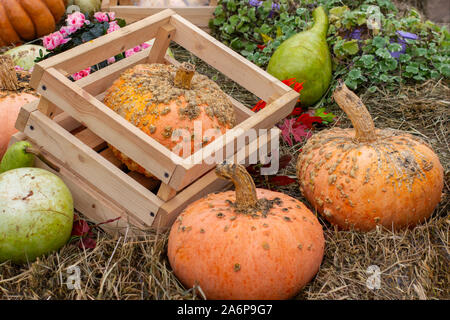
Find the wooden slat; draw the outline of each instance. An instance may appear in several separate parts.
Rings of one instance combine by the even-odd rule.
[[[125,166],[113,153],[111,148],[108,148],[100,152],[100,155],[106,159],[113,165],[118,168],[123,168],[121,167]]]
[[[47,90],[38,89],[40,93],[56,104],[62,109],[76,119],[84,124],[97,135],[114,146],[157,177],[160,180],[167,183],[170,179],[177,163],[181,163],[182,159],[153,139],[92,96],[87,93],[81,88],[66,78],[54,69],[49,69],[43,74],[42,83],[47,86]]]
[[[47,98],[41,97],[38,106],[38,110],[39,110],[44,114],[51,118],[53,118],[57,115],[63,112],[62,111],[61,109],[60,109],[55,105],[51,102],[46,99]]]
[[[61,69],[70,74],[74,73],[96,64],[137,45],[154,38],[159,28],[168,23],[170,18],[174,13],[172,10],[168,9],[163,11],[113,32],[85,43],[40,62],[35,65],[30,84],[33,88],[37,88],[43,74],[44,70],[51,68]]]
[[[168,48],[170,44],[172,38],[176,30],[172,25],[168,24],[159,28],[156,37],[154,44],[152,45],[150,53],[146,62],[149,63],[163,63]]]
[[[77,138],[86,145],[90,148],[98,152],[99,151],[106,148],[107,147],[107,143],[102,139],[96,135],[90,130],[86,128],[80,132],[75,134],[76,139]]]
[[[16,118],[15,128],[21,132],[23,132],[24,131],[28,121],[30,115],[33,111],[37,110],[39,102],[40,101],[36,100],[22,106],[19,112],[17,119]]]
[[[133,217],[150,226],[154,218],[150,215],[151,211],[155,213],[162,204],[161,200],[97,153],[85,145],[83,143],[40,112],[35,110],[30,116],[27,127],[24,132],[31,140],[40,142],[38,144],[63,163],[66,168],[76,173],[91,183],[97,188],[107,194],[118,203],[129,210]],[[33,129],[29,129],[32,125]]]
[[[192,159],[204,159],[220,152],[224,156],[221,158],[226,158],[225,152],[230,148],[235,146],[238,140],[248,133],[249,129],[269,129],[280,120],[289,115],[292,111],[298,99],[299,94],[293,90],[290,91],[261,110],[236,126],[232,129],[228,130],[226,134],[207,145],[197,152],[200,154],[195,154],[190,157]],[[194,181],[195,179],[211,169],[215,164],[197,163],[189,163],[188,159],[176,168],[172,178],[168,184],[176,190],[180,190]]]
[[[177,193],[178,192],[166,184],[164,183],[162,183],[158,191],[157,195],[161,200],[166,201],[170,200],[171,199],[176,196]]]
[[[106,91],[112,84],[125,70],[134,66],[138,64],[145,63],[148,56],[151,48],[148,48],[135,54],[130,57],[121,60],[114,63],[90,75],[75,82],[78,86],[82,88],[87,92],[94,96],[96,96]]]
[[[194,25],[191,24],[185,19],[179,15],[172,15],[170,22],[177,30],[172,40],[179,44],[216,69],[260,98],[266,101],[274,97],[278,98],[292,89],[287,86],[228,47]]]
[[[147,189],[151,190],[155,190],[160,184],[160,180],[159,182],[158,180],[149,178],[137,172],[132,171],[127,174],[127,175],[134,179],[136,181]]]
[[[192,23],[199,27],[206,30],[209,26],[209,21],[213,18],[213,14],[217,6],[199,6],[197,7],[170,7],[171,10],[182,16]],[[168,8],[163,7],[147,7],[125,6],[110,6],[109,11],[115,12],[117,17],[124,19],[128,24],[133,23],[142,19],[149,16],[156,14]]]

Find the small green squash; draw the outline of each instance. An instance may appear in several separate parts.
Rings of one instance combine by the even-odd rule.
[[[326,38],[328,30],[328,17],[323,8],[318,6],[313,12],[313,17],[315,22],[312,28],[297,34],[284,41],[277,49],[272,56],[268,65],[267,72],[274,76],[280,80],[295,78],[297,82],[304,82],[300,98],[302,105],[309,106],[320,100],[327,90],[330,84],[332,76],[332,66],[330,53]]]

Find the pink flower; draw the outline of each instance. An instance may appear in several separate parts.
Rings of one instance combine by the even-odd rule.
[[[76,73],[72,75],[72,78],[76,81],[81,79],[89,75],[91,70],[89,66],[88,68],[87,68]]]
[[[127,57],[127,58],[135,54],[136,52],[132,49],[128,49],[130,50],[126,50],[125,53],[125,57]]]
[[[108,12],[107,14],[109,17],[109,21],[111,21],[115,20],[116,16],[115,18],[115,12]]]
[[[16,65],[15,68],[16,71],[24,71],[24,68],[20,66]]]
[[[152,46],[153,45],[151,45],[147,43],[143,43],[142,45],[141,43],[141,49],[144,50]]]
[[[60,32],[63,36],[64,37],[66,37],[71,34],[77,31],[77,27],[73,26],[63,26],[65,27],[61,27]]]
[[[141,51],[141,46],[137,46],[133,48],[125,51],[125,56],[128,57],[129,57],[135,54],[136,53]]]
[[[111,64],[115,62],[115,60],[116,62],[115,57],[111,57],[107,59],[108,64]]]
[[[86,19],[83,13],[79,12],[75,12],[67,16],[67,18],[66,21],[68,26],[72,26],[77,28],[78,29],[82,27],[85,24],[86,20]]]
[[[63,34],[61,32],[57,31],[53,33],[43,37],[43,43],[44,47],[48,50],[54,50],[55,48],[68,42],[72,38],[64,38]]]
[[[98,22],[108,22],[109,20],[107,14],[102,12],[97,12],[94,14],[94,18],[96,18]]]
[[[120,29],[120,27],[117,23],[116,21],[113,21],[109,23],[109,27],[107,31],[107,33],[110,33]]]

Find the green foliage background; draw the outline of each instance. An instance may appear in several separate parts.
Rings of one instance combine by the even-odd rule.
[[[221,0],[210,23],[213,35],[260,67],[266,68],[272,54],[281,43],[292,35],[307,29],[312,25],[312,10],[317,6],[322,5],[329,15],[330,23],[328,42],[333,58],[334,80],[328,93],[319,104],[330,100],[330,94],[336,83],[336,79],[343,78],[348,86],[353,90],[364,89],[374,92],[380,87],[394,90],[403,84],[450,77],[450,35],[446,28],[438,26],[430,21],[424,21],[417,10],[410,10],[405,16],[401,16],[393,3],[389,0],[265,0],[257,7],[250,5],[248,0]],[[397,60],[390,53],[402,50],[398,31],[413,33],[419,37],[417,40],[405,39],[406,49]],[[377,30],[368,28],[368,17],[378,17],[382,27]],[[352,39],[352,34],[355,30],[360,33],[359,39]],[[272,10],[273,3],[279,4],[279,10]]]

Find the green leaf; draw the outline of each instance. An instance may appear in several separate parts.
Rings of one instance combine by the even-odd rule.
[[[359,48],[358,41],[356,40],[352,40],[350,41],[346,41],[342,46],[343,51],[347,53],[347,54],[354,55],[358,53],[359,52]]]
[[[240,22],[240,17],[237,15],[232,15],[228,20],[229,24],[234,27]]]
[[[418,74],[419,72],[419,68],[414,66],[408,65],[408,67],[407,65],[405,69],[406,71],[406,72],[414,74]]]
[[[353,80],[356,80],[360,78],[362,74],[360,69],[354,68],[356,69],[352,69],[348,74],[349,78]]]
[[[353,80],[347,79],[346,78],[345,83],[347,86],[348,87],[352,90],[356,90],[357,88],[357,82]]]
[[[372,86],[368,88],[368,92],[373,93],[375,93],[377,91],[377,87],[376,86]]]
[[[322,121],[326,123],[330,123],[334,121],[335,116],[334,114],[330,112],[326,113],[326,108],[318,108],[320,109],[316,109],[314,113],[314,116],[322,118]]]
[[[386,46],[387,42],[387,41],[384,37],[378,36],[377,36],[373,38],[372,43],[375,47],[380,48],[384,48]]]

